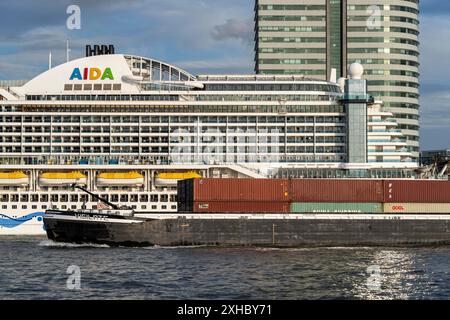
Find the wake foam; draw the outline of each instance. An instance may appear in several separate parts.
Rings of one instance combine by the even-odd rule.
[[[50,240],[42,240],[38,245],[42,247],[57,248],[109,248],[111,247],[107,245],[88,243],[78,244],[61,242],[57,242]]]

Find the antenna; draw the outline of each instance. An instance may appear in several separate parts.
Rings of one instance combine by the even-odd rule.
[[[70,58],[70,53],[71,49],[69,47],[69,41],[67,38],[66,45],[66,61],[69,62]]]
[[[50,50],[49,53],[49,71],[52,67],[52,54]]]

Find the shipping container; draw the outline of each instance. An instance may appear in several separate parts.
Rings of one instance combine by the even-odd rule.
[[[382,203],[328,203],[325,202],[321,203],[291,203],[290,209],[291,213],[383,213],[383,207]]]
[[[292,202],[312,202],[349,203],[353,202],[360,203],[383,203],[383,180],[333,179],[294,179],[290,181],[291,199]]]
[[[385,203],[383,206],[383,211],[386,213],[416,213],[431,214],[435,213],[444,214],[450,214],[450,203]]]
[[[245,201],[280,202],[284,202],[289,201],[289,180],[285,179],[237,179],[232,178],[228,179],[194,179],[185,185],[186,189],[184,192],[185,196],[193,201]]]
[[[289,202],[268,202],[248,201],[250,202],[242,201],[196,201],[193,206],[194,212],[201,213],[289,213]]]
[[[384,202],[389,203],[450,203],[450,181],[444,180],[384,180]]]

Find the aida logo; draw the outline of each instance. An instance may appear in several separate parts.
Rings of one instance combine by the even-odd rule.
[[[107,79],[114,80],[113,74],[110,68],[106,67],[103,73],[102,72],[99,68],[85,68],[83,69],[83,73],[81,73],[80,68],[75,68],[72,73],[70,77],[70,80],[96,80],[100,79],[103,80]]]

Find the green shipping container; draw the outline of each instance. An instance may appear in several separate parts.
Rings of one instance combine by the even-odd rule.
[[[383,213],[383,205],[380,203],[300,203],[291,203],[290,210],[291,208],[291,213]]]

